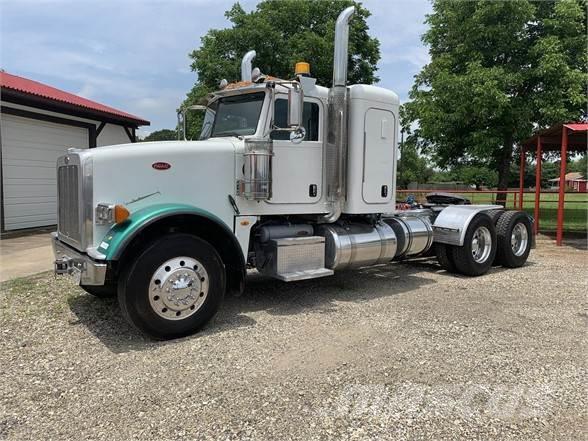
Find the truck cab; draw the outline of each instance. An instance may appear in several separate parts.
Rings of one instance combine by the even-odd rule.
[[[155,338],[172,338],[196,332],[214,316],[226,292],[241,293],[249,270],[287,282],[329,276],[339,271],[435,253],[446,270],[473,276],[483,275],[494,263],[512,267],[524,265],[532,245],[532,221],[525,213],[507,212],[500,206],[430,204],[417,210],[396,211],[396,176],[399,99],[394,92],[372,85],[347,85],[348,32],[353,6],[341,12],[336,24],[333,81],[331,88],[317,85],[308,63],[297,63],[291,79],[278,79],[251,68],[256,52],[251,50],[242,58],[241,81],[229,84],[225,81],[207,99],[200,139],[131,144],[90,150],[72,150],[58,160],[58,228],[53,238],[56,274],[72,274],[83,289],[94,296],[117,296],[123,314],[132,325]]]

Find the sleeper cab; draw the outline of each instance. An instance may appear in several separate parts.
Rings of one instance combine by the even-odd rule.
[[[347,198],[343,212],[349,214],[379,213],[392,212],[395,208],[395,182],[397,151],[397,139],[399,112],[399,97],[393,92],[379,87],[367,85],[351,85],[349,89],[349,106],[347,184]]]

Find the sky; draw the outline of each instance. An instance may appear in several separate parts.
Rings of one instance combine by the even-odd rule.
[[[189,53],[200,45],[200,39],[210,28],[222,28],[231,25],[223,16],[235,0],[0,0],[0,67],[7,72],[41,82],[136,115],[151,121],[151,126],[143,128],[138,134],[144,136],[152,131],[176,126],[176,110],[198,77],[190,68]],[[365,0],[363,5],[373,13],[368,20],[371,35],[380,39],[381,59],[378,65],[379,85],[395,91],[404,102],[413,81],[413,77],[428,60],[428,52],[419,39],[425,28],[425,16],[432,9],[429,0]],[[242,0],[241,5],[248,11],[253,10],[258,1]]]

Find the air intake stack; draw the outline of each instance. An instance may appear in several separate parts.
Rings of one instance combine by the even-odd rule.
[[[250,50],[243,56],[241,64],[241,81],[248,82],[252,82],[252,62],[256,55],[256,50]]]
[[[345,172],[347,152],[347,83],[349,22],[356,9],[352,6],[342,11],[336,22],[334,52],[333,81],[332,87],[329,92],[328,103],[328,128],[326,148],[326,157],[327,201],[329,205],[329,212],[322,220],[329,223],[335,222],[340,216],[345,195]]]

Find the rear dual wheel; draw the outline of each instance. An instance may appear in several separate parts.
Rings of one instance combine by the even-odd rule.
[[[526,213],[518,211],[508,211],[503,213],[496,224],[497,238],[497,253],[495,263],[510,268],[515,268],[523,266],[529,255],[532,244],[532,224],[530,218]]]
[[[456,272],[456,268],[455,264],[453,260],[451,248],[452,250],[452,246],[440,243],[437,243],[434,245],[435,249],[435,253],[438,261],[442,268],[447,271],[452,273]]]
[[[507,211],[491,210],[491,211],[478,214],[469,225],[464,240],[464,245],[460,247],[443,244],[436,244],[436,254],[441,267],[450,272],[455,272],[470,276],[478,276],[484,274],[494,265],[500,265],[510,268],[520,267],[526,262],[531,248],[532,226],[531,221],[525,213],[518,211]]]
[[[485,213],[480,213],[471,221],[466,231],[463,246],[459,247],[455,246],[450,249],[451,255],[456,271],[462,274],[470,276],[479,276],[485,274],[491,267],[496,254],[496,243],[497,243],[495,227],[491,217]]]

